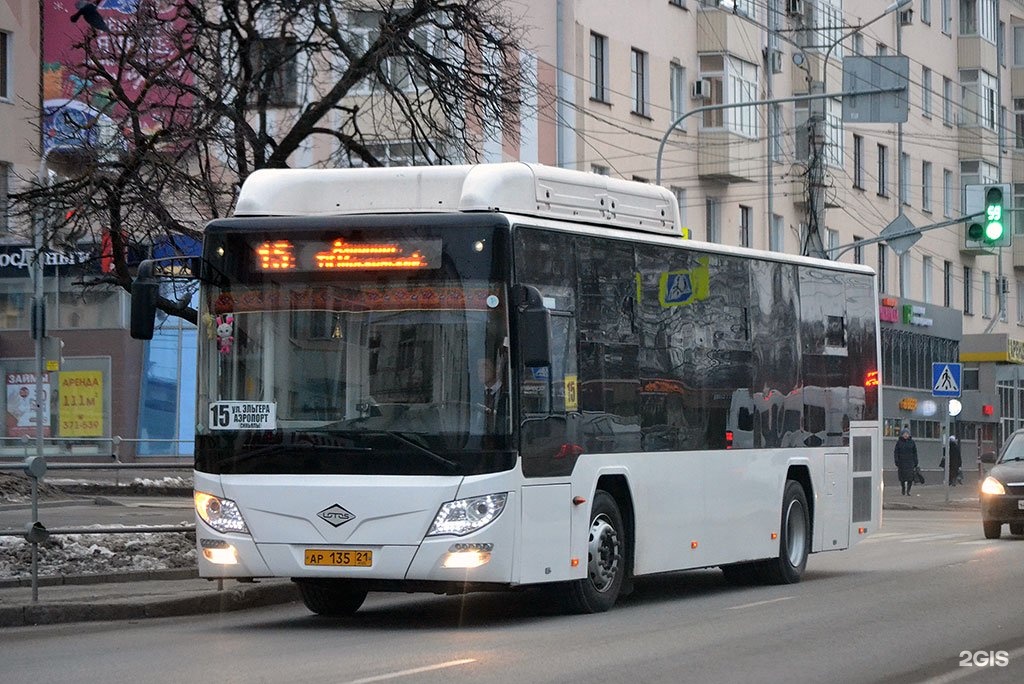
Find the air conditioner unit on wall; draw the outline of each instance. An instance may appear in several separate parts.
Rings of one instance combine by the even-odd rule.
[[[804,4],[803,0],[786,0],[786,14],[789,16],[804,16]]]
[[[693,82],[691,89],[691,98],[696,99],[705,100],[711,98],[711,82],[707,79],[698,79]]]

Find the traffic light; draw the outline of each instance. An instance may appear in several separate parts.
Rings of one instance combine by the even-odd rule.
[[[966,209],[968,214],[982,214],[969,220],[966,233],[966,248],[986,250],[998,247],[1010,247],[1012,240],[1012,224],[1008,210],[1007,203],[1011,195],[1010,186],[1006,184],[967,185],[967,204]]]

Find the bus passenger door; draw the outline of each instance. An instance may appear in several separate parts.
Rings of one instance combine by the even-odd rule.
[[[570,541],[571,485],[567,484],[522,486],[521,506],[522,526],[521,544],[519,556],[519,581],[524,584],[566,580],[570,578]]]
[[[824,481],[823,494],[818,501],[820,526],[822,533],[820,544],[820,551],[846,549],[849,545],[850,521],[849,485],[850,487],[849,454],[844,453],[825,453],[824,458]]]

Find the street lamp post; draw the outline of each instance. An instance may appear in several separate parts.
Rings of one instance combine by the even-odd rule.
[[[824,258],[828,258],[822,242],[821,232],[824,228],[825,214],[825,148],[827,140],[826,120],[827,102],[823,97],[812,104],[809,120],[809,133],[811,153],[809,173],[810,212],[805,242],[802,248],[802,254]],[[834,49],[847,39],[888,15],[909,5],[913,0],[897,0],[892,3],[879,15],[843,34],[828,45],[822,65],[820,80],[813,81],[810,86],[810,93],[820,95],[826,93],[829,60]]]

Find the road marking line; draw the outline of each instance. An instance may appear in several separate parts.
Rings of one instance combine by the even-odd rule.
[[[476,662],[476,659],[462,659],[400,671],[349,681],[345,684],[366,684],[432,671],[453,667],[470,663]]]
[[[766,600],[725,608],[728,610],[735,610],[742,609],[775,603],[795,598],[794,596],[786,596],[773,599]]]

